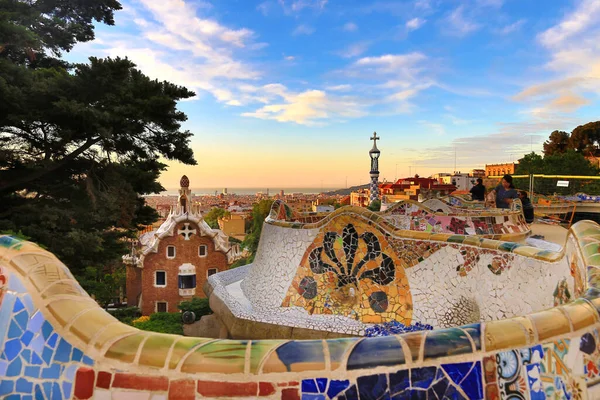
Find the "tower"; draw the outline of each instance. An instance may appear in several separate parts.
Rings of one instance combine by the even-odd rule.
[[[380,155],[380,151],[376,145],[376,141],[380,139],[374,131],[373,137],[369,139],[374,141],[373,148],[369,152],[371,160],[371,167],[370,174],[371,180],[369,188],[370,192],[370,202],[373,202],[375,200],[379,200],[379,193],[378,180],[379,176],[378,163],[378,159]]]

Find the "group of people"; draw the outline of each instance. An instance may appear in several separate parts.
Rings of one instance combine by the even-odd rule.
[[[494,188],[488,195],[489,198],[494,198],[497,209],[498,208],[508,209],[513,199],[519,198],[523,205],[523,210],[526,222],[531,224],[534,220],[534,210],[533,205],[528,197],[527,192],[516,190],[513,184],[513,180],[512,176],[507,174],[503,176],[501,183]],[[477,183],[470,191],[473,200],[486,201],[486,189],[483,183],[483,179],[478,178]]]

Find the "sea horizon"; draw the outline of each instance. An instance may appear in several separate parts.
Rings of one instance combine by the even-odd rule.
[[[288,187],[290,188],[283,187],[249,187],[245,188],[235,187],[227,188],[227,194],[248,195],[253,195],[260,192],[266,194],[268,189],[269,195],[279,194],[282,189],[285,194],[297,193],[308,194],[316,194],[343,189],[338,187]],[[223,187],[219,188],[210,187],[208,188],[190,188],[193,195],[197,196],[208,195],[213,195],[223,193],[224,189]],[[169,196],[178,195],[179,191],[179,188],[169,188],[158,194],[160,196]]]

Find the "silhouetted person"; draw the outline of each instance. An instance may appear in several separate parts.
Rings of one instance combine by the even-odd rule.
[[[472,200],[483,201],[485,200],[485,187],[483,184],[483,180],[480,178],[477,179],[477,184],[471,188],[470,192],[472,197]]]
[[[526,222],[529,224],[533,223],[534,219],[534,209],[533,205],[528,197],[528,196],[527,192],[523,191],[519,191],[519,198],[520,198],[523,205],[523,211]]]

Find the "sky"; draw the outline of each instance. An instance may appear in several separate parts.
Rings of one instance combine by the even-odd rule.
[[[533,150],[539,152],[552,130],[572,131],[576,126],[598,119],[600,84],[600,0],[413,0],[409,1],[361,0],[121,0],[124,9],[116,13],[116,26],[97,25],[95,41],[77,45],[67,58],[84,63],[89,56],[129,57],[147,76],[189,87],[197,96],[178,105],[189,116],[183,127],[195,133],[191,143],[198,165],[192,167],[172,161],[159,180],[167,188],[175,188],[184,173],[190,178],[192,187],[341,187],[363,184],[369,181],[371,137],[375,130],[379,138],[381,181],[417,174],[424,176],[438,172],[467,171],[490,164],[514,161]]]

